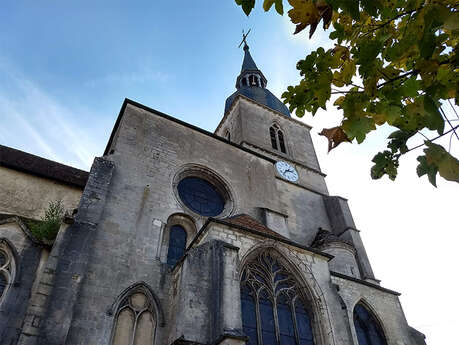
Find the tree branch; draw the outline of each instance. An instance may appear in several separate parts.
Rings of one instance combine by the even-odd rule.
[[[378,85],[377,84],[377,88],[379,88],[394,81],[398,80],[413,74],[416,74],[420,71],[416,70],[412,70],[412,71],[407,72],[389,80]]]
[[[440,108],[441,112],[443,116],[450,126],[452,128],[453,132],[458,140],[459,140],[459,136],[458,135],[454,129],[453,125],[452,124],[448,118],[447,117],[443,109],[442,108],[441,106]]]
[[[427,140],[431,142],[432,142],[446,135],[459,128],[459,125],[458,125],[453,128],[442,134],[437,136],[437,137]],[[407,153],[411,151],[416,149],[425,145],[425,143],[421,143],[423,144],[420,144],[407,150],[405,153]]]
[[[404,12],[385,22],[381,24],[376,24],[376,26],[375,28],[370,30],[363,35],[362,37],[364,37],[377,30],[387,25],[393,21],[406,15],[411,15],[412,13],[417,11],[421,9],[422,7],[422,6],[418,8],[416,8],[416,9]]]

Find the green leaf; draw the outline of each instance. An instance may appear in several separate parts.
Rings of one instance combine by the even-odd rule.
[[[356,138],[356,139],[359,144],[363,142],[367,134],[372,130],[376,129],[374,121],[372,118],[364,117],[352,117],[354,118],[349,118],[343,121],[342,128],[346,134],[350,139]]]
[[[272,6],[273,5],[275,0],[264,0],[263,4],[263,8],[265,11],[269,11]]]
[[[275,8],[278,13],[278,14],[283,15],[284,12],[283,7],[283,0],[275,0]]]
[[[431,32],[425,32],[420,42],[419,43],[419,48],[421,57],[425,59],[429,59],[432,55],[436,46],[435,39],[435,34]]]
[[[371,170],[371,175],[372,179],[378,179],[387,174],[391,180],[395,180],[399,163],[398,162],[398,158],[389,151],[386,151],[377,153],[372,160],[373,163],[375,163]]]
[[[399,152],[402,154],[406,153],[408,150],[407,144],[406,144],[408,139],[412,137],[416,132],[409,132],[398,130],[390,134],[388,138],[391,139],[388,144],[388,148],[390,148],[393,153],[395,153]]]
[[[255,0],[235,0],[236,4],[242,7],[243,11],[248,17],[254,7],[255,4]]]
[[[443,134],[445,122],[440,112],[439,111],[437,106],[433,100],[430,96],[425,96],[424,99],[424,110],[425,108],[427,115],[428,113],[427,122],[427,127],[432,130],[437,130],[438,134]]]
[[[416,158],[419,162],[419,163],[416,170],[419,177],[421,177],[426,174],[427,174],[429,181],[433,186],[437,187],[436,184],[436,177],[438,170],[438,168],[434,165],[428,164],[427,161],[426,156],[420,156]]]
[[[417,77],[412,77],[405,81],[405,82],[403,85],[403,90],[406,96],[409,97],[414,97],[418,96],[418,91],[420,88],[420,81],[415,78]]]
[[[447,180],[457,182],[459,182],[459,161],[448,152],[440,145],[429,142],[425,142],[427,147],[424,151],[426,159],[426,162],[430,165],[436,166],[440,175]]]
[[[454,13],[450,13],[446,19],[445,19],[443,27],[448,30],[456,31],[459,30],[459,12],[452,12]]]

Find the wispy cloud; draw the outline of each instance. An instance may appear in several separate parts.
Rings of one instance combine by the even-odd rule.
[[[100,144],[91,139],[78,123],[77,120],[83,109],[69,109],[51,96],[37,84],[15,69],[12,64],[4,60],[0,60],[0,72],[2,76],[0,80],[0,137],[2,144],[15,147],[57,161],[84,169],[89,169],[95,154],[99,150]]]
[[[124,73],[115,73],[109,74],[92,79],[85,82],[83,86],[94,88],[103,85],[118,84],[125,85],[136,84],[149,83],[153,81],[160,82],[165,82],[170,79],[170,75],[166,73],[158,71],[144,70],[144,71]]]

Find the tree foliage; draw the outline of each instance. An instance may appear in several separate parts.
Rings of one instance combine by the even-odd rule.
[[[334,48],[327,50],[318,48],[296,64],[302,78],[298,85],[288,87],[282,98],[300,118],[308,111],[314,116],[319,108],[326,109],[327,103],[333,95],[339,96],[334,103],[343,113],[342,122],[336,127],[323,130],[321,134],[329,139],[329,151],[345,141],[363,142],[370,132],[385,124],[395,129],[388,137],[387,148],[373,157],[372,178],[377,179],[386,175],[392,180],[396,178],[400,157],[412,149],[424,146],[424,153],[418,157],[419,164],[417,170],[418,176],[427,175],[430,182],[435,186],[437,173],[447,180],[459,182],[459,161],[444,148],[433,141],[447,134],[459,141],[457,132],[459,116],[448,119],[441,106],[450,106],[455,111],[453,104],[459,105],[459,4],[456,0],[287,0],[291,7],[287,14],[296,26],[295,35],[309,27],[309,38],[313,35],[321,20],[324,29],[330,29],[329,38],[335,42]],[[273,8],[282,15],[284,11],[284,0],[263,0],[263,7],[266,12]],[[255,5],[255,0],[235,0],[248,16]],[[424,137],[424,144],[409,149],[408,140],[418,134]],[[432,131],[437,132],[434,138],[428,138],[422,131],[432,136]]]

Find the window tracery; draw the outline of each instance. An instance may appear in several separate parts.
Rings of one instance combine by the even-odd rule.
[[[156,326],[156,322],[154,315],[153,305],[151,299],[140,289],[136,289],[123,298],[121,302],[118,306],[118,310],[115,317],[115,321],[112,339],[112,345],[150,345],[154,344],[154,339]]]
[[[285,144],[284,135],[282,131],[277,124],[273,124],[269,129],[270,133],[270,137],[272,148],[276,150],[280,150],[282,153],[286,153],[286,148]]]
[[[248,345],[314,345],[310,313],[300,294],[297,280],[281,264],[276,257],[265,251],[244,267],[241,283],[241,299],[243,331],[249,338]]]
[[[13,255],[11,250],[6,243],[2,240],[0,243],[0,304],[3,302],[14,279],[15,271],[15,263]]]
[[[360,303],[355,306],[354,311],[354,324],[356,332],[359,345],[387,345],[382,329],[378,321],[366,307],[361,303]]]

